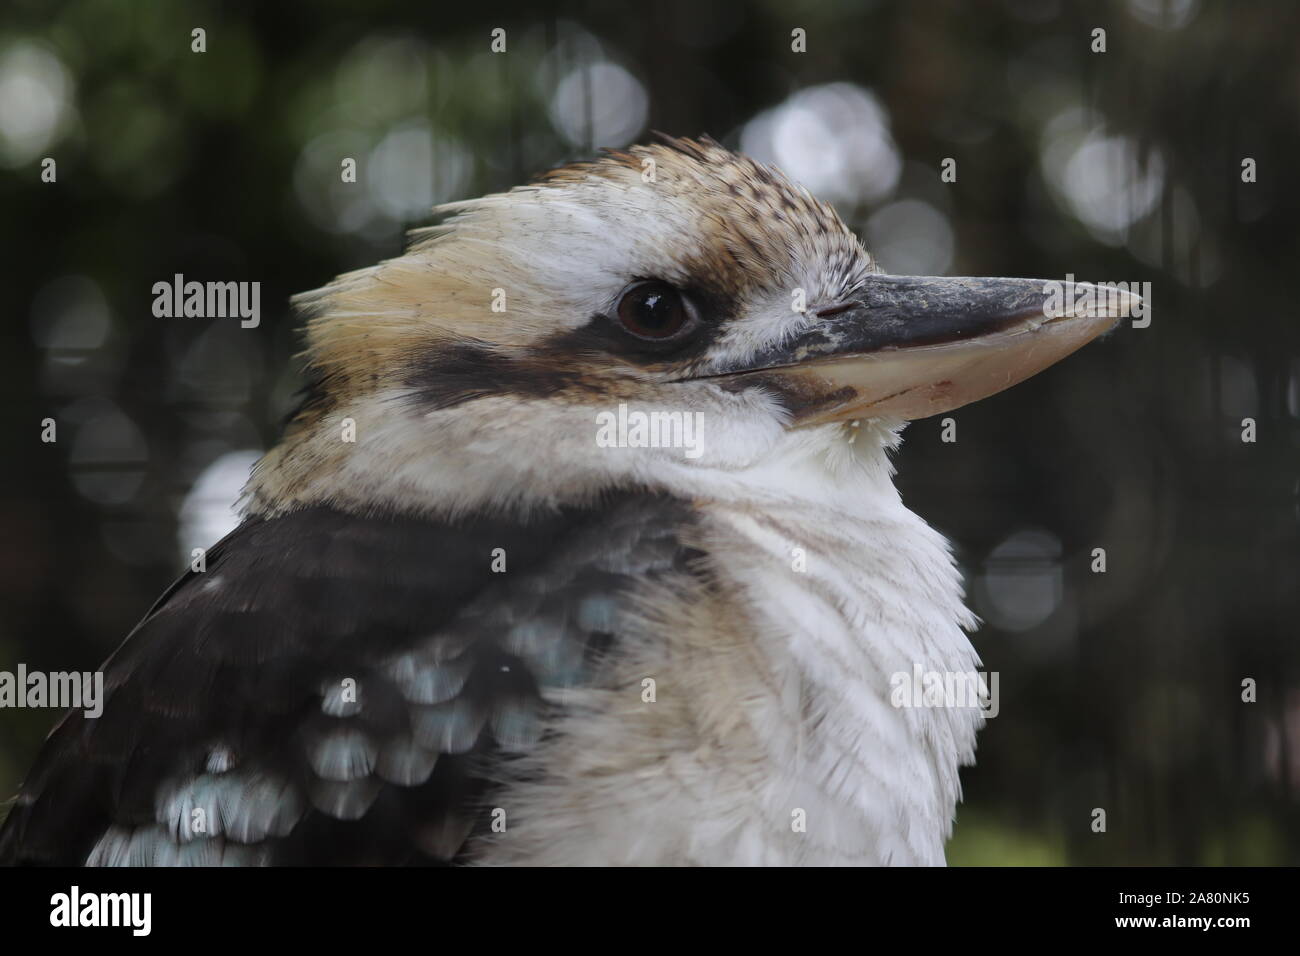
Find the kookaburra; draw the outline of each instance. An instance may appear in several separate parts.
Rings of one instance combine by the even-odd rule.
[[[310,388],[280,442],[256,466],[242,500],[242,523],[167,591],[104,666],[105,703],[98,719],[70,712],[51,734],[0,831],[0,860],[68,864],[940,864],[982,715],[975,706],[897,707],[890,696],[892,674],[974,672],[980,664],[967,634],[974,624],[947,541],[901,504],[889,464],[903,422],[956,408],[1024,380],[1110,328],[1117,314],[1102,303],[1050,313],[1042,280],[887,276],[832,210],[774,170],[707,141],[672,140],[565,167],[509,192],[447,206],[443,223],[417,233],[408,253],[303,295]]]

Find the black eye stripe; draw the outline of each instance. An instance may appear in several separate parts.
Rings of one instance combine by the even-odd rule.
[[[545,349],[522,356],[506,354],[481,345],[465,342],[442,347],[420,355],[413,360],[405,381],[413,389],[415,401],[429,409],[446,409],[477,399],[500,395],[513,395],[526,398],[547,398],[560,393],[575,390],[595,391],[598,385],[585,379],[581,363],[553,360]]]
[[[726,324],[703,317],[692,334],[681,339],[654,340],[634,337],[623,330],[616,316],[596,312],[582,327],[550,337],[542,345],[540,349],[557,361],[568,356],[580,362],[599,355],[610,355],[630,364],[650,368],[659,367],[674,368],[703,358],[712,344],[721,336]]]
[[[406,380],[413,390],[413,401],[432,409],[445,409],[482,398],[501,395],[541,398],[576,391],[599,395],[604,386],[599,376],[624,364],[673,375],[703,359],[735,314],[735,305],[725,294],[697,287],[677,287],[693,306],[697,320],[690,334],[682,338],[644,339],[629,334],[620,324],[616,314],[594,313],[582,327],[548,336],[521,353],[495,349],[482,342],[449,343],[413,358]],[[622,292],[609,311],[614,312]]]

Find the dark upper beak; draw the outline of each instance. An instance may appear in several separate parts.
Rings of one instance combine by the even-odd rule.
[[[1121,316],[1131,315],[1140,297],[1110,288],[1018,278],[957,278],[872,275],[848,301],[808,309],[808,323],[782,343],[762,349],[739,366],[713,373],[735,385],[764,383],[782,395],[793,412],[796,426],[868,416],[910,420],[945,412],[1008,388],[1049,366],[1112,327]]]

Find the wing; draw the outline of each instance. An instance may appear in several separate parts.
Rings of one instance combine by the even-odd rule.
[[[540,516],[526,523],[479,518],[450,523],[398,516],[357,516],[319,507],[247,522],[208,552],[206,571],[188,574],[172,586],[105,666],[105,705],[98,719],[70,711],[49,738],[0,832],[0,862],[45,864],[407,864],[461,861],[488,805],[494,763],[536,745],[556,707],[544,692],[590,681],[601,654],[616,640],[619,610],[638,581],[685,568],[689,556],[676,533],[690,517],[684,504],[666,498],[629,496]]]

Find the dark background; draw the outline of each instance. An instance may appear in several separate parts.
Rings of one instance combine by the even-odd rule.
[[[710,135],[776,163],[836,205],[890,271],[1152,282],[1152,326],[1120,331],[1018,389],[956,412],[957,443],[942,443],[937,420],[911,425],[898,463],[904,500],[955,541],[983,627],[975,641],[988,669],[1000,672],[1001,714],[984,730],[949,856],[955,864],[1300,864],[1300,325],[1297,321],[1300,16],[1292,3],[1163,2],[698,3],[601,4],[338,2],[260,4],[10,0],[0,18],[0,265],[6,311],[0,360],[4,462],[0,477],[0,669],[90,670],[103,660],[181,567],[191,547],[210,545],[231,523],[227,508],[255,455],[269,446],[298,383],[289,295],[400,251],[404,227],[430,222],[430,205],[506,188],[547,167],[664,132]],[[153,317],[151,286],[180,272],[188,279],[262,282],[262,323]],[[0,794],[12,794],[55,713],[0,710]],[[358,159],[358,183],[340,182],[342,156]],[[507,53],[488,52],[492,28],[507,30]],[[190,52],[192,28],[207,29],[207,53]],[[40,182],[40,161],[57,159],[57,183]],[[57,419],[57,443],[40,442],[43,418]],[[1258,681],[1258,703],[1241,702],[1242,679]],[[1258,182],[1241,182],[1242,158],[1257,160]],[[957,182],[939,181],[945,157],[957,159]],[[807,53],[791,52],[793,28],[807,30]],[[1095,807],[1107,809],[1107,833],[1090,830]],[[1106,29],[1106,53],[1091,52],[1093,28]],[[1096,547],[1106,548],[1107,572],[1089,570]],[[1240,440],[1245,417],[1257,421],[1257,442]]]

